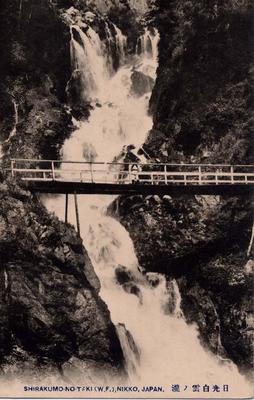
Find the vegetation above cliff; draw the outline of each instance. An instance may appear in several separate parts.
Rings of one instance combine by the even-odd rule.
[[[240,1],[230,0],[220,2],[213,0],[208,2],[204,0],[193,1],[185,0],[180,2],[176,0],[167,1],[163,0],[157,0],[155,9],[151,11],[150,17],[157,26],[161,34],[158,77],[151,101],[151,110],[154,116],[154,131],[149,139],[162,135],[161,145],[163,149],[158,146],[154,150],[157,155],[169,161],[183,159],[205,160],[213,162],[241,162],[246,163],[251,162],[253,156],[251,135],[253,130],[252,90],[253,72],[253,15],[254,9],[253,2],[249,0]]]
[[[0,126],[1,130],[0,139],[3,143],[3,150],[6,158],[15,157],[36,157],[43,156],[49,158],[56,158],[64,140],[71,132],[72,125],[70,116],[65,108],[66,94],[65,89],[71,73],[69,41],[70,37],[69,28],[61,19],[57,9],[48,0],[40,0],[25,2],[13,1],[1,3],[0,10],[0,19],[7,22],[0,27],[0,47],[2,56],[0,62]]]

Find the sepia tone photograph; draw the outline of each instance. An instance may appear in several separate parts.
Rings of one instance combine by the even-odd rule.
[[[1,0],[0,5],[0,398],[171,399],[254,399],[253,371],[254,357],[254,235],[253,212],[254,174],[253,128],[254,32],[254,2],[249,0]]]

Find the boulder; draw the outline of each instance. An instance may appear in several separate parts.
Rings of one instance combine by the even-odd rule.
[[[147,75],[139,71],[134,71],[131,76],[132,85],[132,89],[131,89],[133,94],[139,97],[143,96],[143,95],[152,91],[154,84],[154,79]]]
[[[133,280],[133,276],[129,270],[124,266],[120,265],[118,265],[118,266],[115,270],[115,275],[118,282],[118,283],[122,285],[123,284],[129,282]]]

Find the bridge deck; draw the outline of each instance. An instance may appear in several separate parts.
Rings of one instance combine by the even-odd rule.
[[[11,163],[11,173],[13,177],[20,179],[25,187],[38,192],[53,193],[103,194],[132,194],[136,193],[155,194],[182,194],[186,193],[203,194],[237,194],[254,193],[254,165],[226,165],[204,164],[154,164],[114,163],[93,163],[69,161],[49,160],[14,159]]]

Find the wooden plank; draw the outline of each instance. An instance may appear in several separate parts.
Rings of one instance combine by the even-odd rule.
[[[102,184],[106,183],[115,184],[119,184],[124,181],[127,184],[133,184],[127,179],[117,179],[111,180],[107,179],[101,180],[95,180],[87,179],[83,181],[79,178],[75,180],[74,177],[68,180],[64,177],[55,177],[55,179],[51,178],[44,177],[40,178],[41,177],[21,177],[21,181],[47,182],[51,181],[64,182],[82,183],[87,184],[87,183]],[[200,184],[199,179],[183,179],[186,177],[182,175],[182,179],[171,179],[167,178],[167,184],[165,183],[164,179],[158,179],[157,181],[153,175],[150,179],[138,179],[136,183],[142,182],[146,182],[151,185],[156,184],[163,183],[164,185],[182,183],[186,184],[187,186],[193,183]],[[212,184],[217,185],[228,184],[232,184],[231,180],[219,179],[213,178],[215,179],[203,179],[201,184]],[[235,178],[234,183],[250,185],[254,183],[254,180],[246,180],[248,179],[240,180],[236,180]]]
[[[68,193],[85,194],[125,194],[129,195],[134,194],[158,194],[162,195],[167,194],[174,194],[178,195],[185,194],[228,195],[232,196],[243,195],[252,195],[254,192],[254,184],[249,184],[247,185],[243,183],[233,185],[229,183],[219,185],[211,184],[204,184],[200,185],[196,183],[184,186],[182,182],[178,184],[173,183],[166,185],[154,185],[142,183],[138,184],[102,184],[82,183],[51,181],[45,181],[41,182],[35,181],[24,181],[22,185],[27,189],[35,192],[46,193],[55,193],[64,194]]]
[[[167,172],[167,177],[174,176],[179,176],[186,177],[191,176],[189,177],[195,176],[200,177],[198,176],[205,177],[213,176],[222,177],[229,177],[232,181],[231,177],[254,177],[254,173],[235,173],[232,175],[231,173],[221,172],[216,173],[214,172],[203,172],[201,175],[197,172],[186,172],[188,171],[175,172]],[[10,171],[20,173],[29,172],[34,174],[42,172],[47,172],[51,173],[54,172],[54,175],[59,174],[63,175],[68,174],[80,174],[80,172],[85,173],[91,173],[91,169],[87,170],[81,170],[75,169],[71,170],[59,169],[42,169],[18,168],[14,168]],[[140,171],[137,176],[145,176],[149,175],[150,176],[165,177],[165,172],[161,171]],[[112,175],[124,173],[127,173],[127,171],[118,171],[98,170],[94,170],[91,166],[93,176],[100,173],[104,173],[108,175]]]

